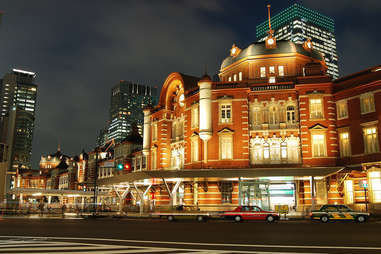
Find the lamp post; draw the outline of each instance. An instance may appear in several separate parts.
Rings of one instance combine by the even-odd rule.
[[[95,150],[96,154],[95,161],[95,172],[94,181],[93,198],[94,203],[93,208],[93,216],[97,215],[96,214],[97,204],[97,185],[98,169],[98,146]]]

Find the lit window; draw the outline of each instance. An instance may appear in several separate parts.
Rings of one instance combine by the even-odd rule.
[[[233,139],[232,135],[221,135],[219,139],[220,143],[220,158],[223,160],[229,159],[233,159]]]
[[[286,119],[288,124],[289,123],[291,124],[296,122],[295,111],[295,107],[293,106],[287,106],[286,115]]]
[[[152,136],[152,141],[156,141],[157,139],[158,127],[157,122],[155,122],[153,123]]]
[[[337,115],[338,119],[343,119],[348,117],[347,101],[345,100],[342,100],[338,101],[336,105],[337,107]]]
[[[199,114],[198,105],[197,105],[192,108],[191,123],[191,127],[193,128],[197,128],[199,123]]]
[[[229,78],[228,76],[228,81],[231,82],[232,80],[231,75]]]
[[[243,77],[242,79],[242,72],[239,72],[239,81],[242,81]]]
[[[370,128],[365,128],[363,129],[364,141],[364,152],[368,154],[370,153],[374,153],[379,151],[378,138],[377,132],[377,128],[375,127],[368,127]]]
[[[269,83],[275,83],[276,81],[276,80],[274,76],[270,76],[272,77],[269,77]]]
[[[381,201],[381,172],[379,171],[370,171],[368,172],[369,184],[369,191],[372,204],[373,203],[380,203]]]
[[[191,161],[193,162],[197,162],[199,159],[199,155],[198,151],[199,153],[198,142],[198,136],[195,136],[191,138]]]
[[[313,134],[312,137],[312,151],[313,157],[322,157],[326,156],[326,150],[325,135],[323,134]]]
[[[351,180],[347,180],[344,182],[345,194],[345,204],[353,204],[354,202],[354,194],[353,181]]]
[[[269,108],[269,123],[272,124],[277,124],[278,122],[278,112],[277,107],[273,106],[272,106],[270,107]]]
[[[232,113],[231,108],[232,107],[231,104],[221,104],[220,107],[220,122],[223,123],[230,123],[232,122],[232,118],[231,113]]]
[[[286,142],[282,142],[280,147],[281,151],[281,158],[282,160],[286,160],[287,158],[287,144]]]
[[[311,99],[309,100],[310,110],[310,119],[323,119],[323,106],[321,97],[316,99]]]
[[[236,81],[237,81],[237,74],[234,74],[233,76],[233,80]]]
[[[263,159],[265,160],[269,160],[270,158],[270,145],[268,143],[264,143],[263,146]]]
[[[349,133],[347,132],[343,132],[339,134],[340,152],[341,157],[347,157],[351,155],[350,145],[349,138]]]
[[[260,67],[260,76],[261,78],[266,77],[266,67]]]
[[[275,74],[275,67],[274,66],[270,66],[269,69],[269,73],[271,74]]]
[[[222,182],[220,186],[221,192],[221,203],[232,203],[232,198],[233,186],[232,182]]]
[[[252,115],[253,123],[254,125],[258,125],[261,124],[261,111],[260,107],[254,107],[253,110],[253,117]]]
[[[361,110],[361,114],[365,114],[367,113],[374,112],[375,111],[374,98],[373,94],[371,93],[365,93],[367,94],[362,94],[360,97]]]
[[[280,76],[284,76],[284,66],[278,66],[278,75]]]
[[[151,169],[153,170],[157,169],[157,150],[156,148],[152,150],[151,159],[152,159],[151,164]]]

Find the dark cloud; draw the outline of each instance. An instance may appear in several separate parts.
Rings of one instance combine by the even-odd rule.
[[[28,1],[7,0],[2,2],[0,8],[5,12],[0,31],[0,71],[1,75],[15,67],[22,68],[37,72],[39,87],[33,153],[34,166],[37,166],[40,156],[54,151],[59,141],[64,152],[71,155],[94,146],[99,129],[103,127],[108,119],[110,88],[120,80],[128,80],[160,86],[170,72],[178,71],[193,75],[202,75],[206,63],[211,74],[218,71],[221,62],[234,42],[243,48],[255,39],[255,26],[267,18],[266,2],[254,1],[220,1],[216,0],[148,1],[95,0],[67,1],[41,0]],[[375,7],[362,7],[362,12],[355,18],[343,20],[348,15],[348,11],[344,12],[332,1],[336,9],[332,10],[327,4],[316,5],[314,1],[304,1],[306,6],[315,8],[337,19],[336,27],[341,69],[344,74],[361,70],[376,63],[380,56],[375,52],[377,35],[373,32],[377,25],[370,24],[366,29],[357,23],[363,18],[373,19]],[[272,1],[272,13],[276,13],[289,5],[286,1]]]

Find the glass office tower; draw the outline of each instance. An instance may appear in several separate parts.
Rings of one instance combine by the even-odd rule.
[[[334,20],[316,11],[304,7],[298,4],[294,4],[272,17],[271,18],[271,25],[274,32],[274,36],[279,40],[290,40],[296,43],[302,43],[309,38],[312,40],[315,49],[324,54],[325,60],[328,68],[327,73],[335,79],[339,77],[338,63],[338,59],[336,47]],[[267,38],[268,32],[268,22],[267,20],[256,26],[256,36],[258,41],[263,41]]]

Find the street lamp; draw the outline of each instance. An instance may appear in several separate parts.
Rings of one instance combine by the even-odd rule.
[[[95,172],[94,181],[93,198],[93,203],[94,201],[93,210],[93,216],[97,215],[96,214],[97,198],[97,186],[98,170],[98,146],[95,150],[96,154],[95,161]]]

